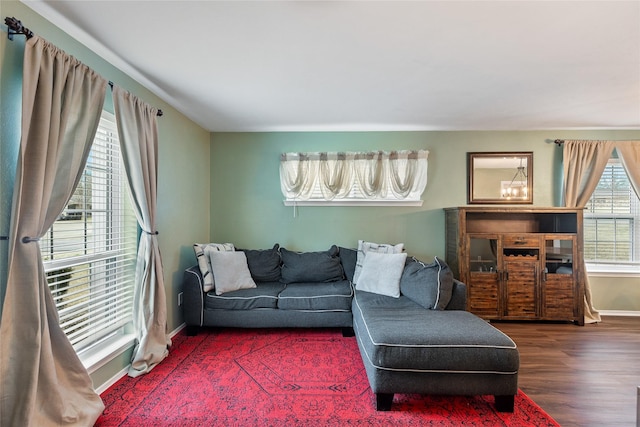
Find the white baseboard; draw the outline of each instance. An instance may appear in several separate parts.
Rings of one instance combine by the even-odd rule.
[[[94,390],[99,394],[101,394],[123,377],[127,375],[130,365],[130,364],[126,366],[121,370],[104,383],[99,386]],[[172,338],[183,329],[187,326],[183,323],[170,333],[168,337]]]
[[[598,310],[599,313],[604,316],[621,316],[636,317],[640,317],[640,311],[633,311],[613,310]]]

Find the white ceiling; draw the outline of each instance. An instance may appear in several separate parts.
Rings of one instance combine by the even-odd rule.
[[[141,83],[209,131],[412,130],[640,129],[640,1],[370,1],[61,1],[23,0],[24,3]]]

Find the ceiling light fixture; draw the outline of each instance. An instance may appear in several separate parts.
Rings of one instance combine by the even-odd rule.
[[[523,160],[524,159],[520,158],[520,163],[514,176],[508,186],[501,188],[501,197],[508,199],[526,199],[528,194],[528,184],[526,170],[525,166],[523,166]]]

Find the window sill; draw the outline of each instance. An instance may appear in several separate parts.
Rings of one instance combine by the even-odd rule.
[[[423,205],[423,200],[414,201],[396,200],[320,200],[302,200],[298,201],[288,200],[284,200],[283,202],[285,206],[406,206],[419,207]]]
[[[636,267],[635,269],[629,268],[617,268],[598,266],[591,266],[587,265],[586,272],[588,276],[593,277],[640,277],[640,272]]]
[[[77,353],[80,359],[87,370],[90,374],[96,371],[105,365],[118,355],[130,348],[135,344],[135,334],[119,334],[109,338],[102,342],[84,351]]]

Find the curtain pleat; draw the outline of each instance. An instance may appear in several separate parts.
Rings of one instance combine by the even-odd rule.
[[[286,153],[281,156],[280,169],[281,190],[287,199],[307,200],[311,197],[317,175],[318,165],[318,161],[312,161],[309,156],[303,153]]]
[[[331,200],[335,198],[344,198],[349,192],[353,185],[353,168],[349,165],[353,160],[353,156],[346,153],[320,153],[319,160],[319,170],[320,188],[324,198],[327,200]]]
[[[381,152],[374,152],[370,153],[356,154],[354,164],[355,172],[360,188],[364,196],[368,198],[386,197],[386,188],[384,185],[387,172],[385,168],[385,153]]]
[[[564,142],[563,153],[563,162],[564,176],[563,183],[564,189],[563,193],[565,206],[584,208],[596,188],[614,148],[614,141],[593,141],[569,140]],[[593,306],[591,289],[583,259],[582,269],[585,273],[583,279],[585,291],[585,322],[590,323],[601,322],[601,316]]]
[[[162,262],[156,228],[158,155],[157,109],[146,104],[133,95],[114,85],[113,90],[113,100],[123,160],[132,197],[132,202],[138,222],[143,231],[140,238],[136,265],[133,314],[136,342],[128,375],[132,377],[147,373],[167,356],[171,342],[167,334],[167,309]]]
[[[48,230],[67,204],[82,174],[98,126],[106,91],[107,81],[84,65],[36,35],[27,41],[24,54],[22,128],[11,219],[7,284],[0,328],[0,426],[37,426],[92,425],[104,409],[102,401],[93,389],[91,379],[59,324],[57,311],[47,283],[38,240]]]

